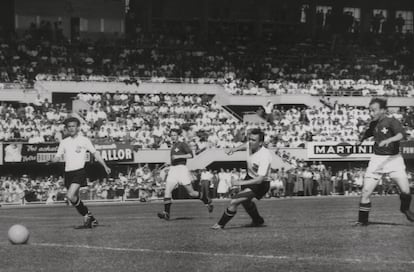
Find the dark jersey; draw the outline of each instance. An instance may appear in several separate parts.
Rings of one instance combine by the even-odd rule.
[[[377,121],[372,121],[369,125],[369,127],[362,138],[365,139],[373,136],[375,141],[374,148],[374,153],[378,155],[395,155],[399,153],[399,141],[390,143],[388,146],[379,147],[378,144],[382,141],[394,136],[401,132],[405,138],[405,132],[402,126],[399,121],[394,118],[385,117]]]
[[[172,157],[174,155],[179,155],[192,154],[192,150],[190,148],[186,143],[182,142],[178,142],[174,144],[173,145],[171,149],[171,165],[186,165],[186,163],[187,159],[177,159],[173,160]]]

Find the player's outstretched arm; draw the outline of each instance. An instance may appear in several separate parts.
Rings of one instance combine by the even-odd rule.
[[[236,152],[239,151],[243,151],[247,150],[247,143],[245,143],[241,145],[233,148],[230,148],[230,149],[226,151],[227,155],[231,155]]]
[[[108,167],[103,159],[100,155],[98,151],[94,152],[96,153],[93,153],[94,156],[97,161],[104,167],[105,171],[108,175],[111,173],[111,169]]]
[[[361,137],[355,144],[356,145],[361,145],[365,140],[365,139]]]
[[[360,145],[367,139],[373,137],[373,127],[371,127],[371,124],[370,126],[367,130],[363,132],[359,138],[359,139],[356,143],[356,145]]]
[[[376,124],[375,122],[370,122],[367,129],[362,133],[359,139],[360,144],[361,143],[365,140],[374,136],[374,132]]]

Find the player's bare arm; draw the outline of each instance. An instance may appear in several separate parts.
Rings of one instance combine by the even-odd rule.
[[[189,159],[193,158],[193,154],[187,153],[189,154],[177,155],[173,155],[171,156],[173,160],[180,159]]]
[[[231,155],[236,152],[239,151],[243,151],[247,150],[247,143],[245,143],[237,147],[231,148],[230,149],[226,151],[227,155]]]
[[[265,180],[265,176],[258,176],[258,177],[248,180],[236,180],[232,182],[232,185],[235,186],[242,186],[247,185],[260,184]]]
[[[404,137],[402,133],[397,133],[396,135],[380,142],[378,145],[381,147],[386,146],[388,146],[390,143],[395,142],[401,141]]]
[[[372,124],[374,123],[371,123],[366,131],[364,131],[361,135],[361,136],[357,142],[356,145],[361,145],[365,140],[370,138],[373,137],[373,132],[374,126]]]
[[[111,169],[108,167],[103,159],[100,155],[98,151],[96,151],[93,155],[98,162],[102,165],[105,170],[105,172],[109,175],[111,173]]]

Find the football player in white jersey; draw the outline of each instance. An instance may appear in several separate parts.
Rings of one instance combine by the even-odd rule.
[[[248,143],[231,150],[227,153],[230,155],[236,151],[247,150],[247,164],[248,172],[244,180],[237,180],[232,182],[232,186],[241,186],[241,191],[232,197],[230,203],[220,219],[216,224],[211,227],[213,229],[223,229],[228,222],[235,216],[238,206],[241,204],[252,219],[252,223],[247,226],[258,227],[264,225],[264,220],[258,212],[256,205],[251,199],[255,198],[259,200],[269,191],[270,183],[269,175],[270,173],[272,157],[271,151],[263,146],[264,138],[264,132],[259,129],[252,129],[249,134],[248,139]]]
[[[52,162],[59,162],[62,158],[65,162],[65,185],[68,190],[67,193],[67,198],[77,210],[84,218],[84,224],[77,228],[91,228],[97,225],[97,221],[81,200],[79,193],[81,187],[87,186],[86,175],[85,168],[84,168],[86,160],[86,153],[88,150],[104,168],[106,173],[110,175],[111,169],[106,164],[89,139],[79,134],[80,120],[74,117],[72,117],[65,120],[65,126],[69,136],[60,142],[56,156],[52,160]]]

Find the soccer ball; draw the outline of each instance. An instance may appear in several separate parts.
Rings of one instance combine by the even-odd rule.
[[[8,235],[9,241],[13,244],[26,244],[29,238],[29,233],[28,229],[24,226],[19,224],[16,224],[9,228]]]

